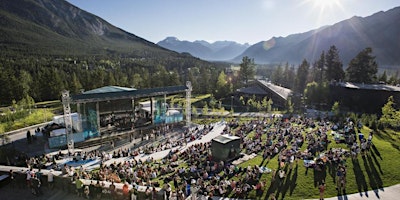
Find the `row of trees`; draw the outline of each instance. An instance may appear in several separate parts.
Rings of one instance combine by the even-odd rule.
[[[65,89],[70,91],[73,95],[79,93],[83,90],[89,90],[103,86],[112,85],[128,87],[143,88],[163,87],[174,85],[184,85],[186,81],[192,81],[195,93],[211,93],[215,91],[215,86],[217,82],[218,73],[226,67],[222,64],[216,64],[194,59],[188,60],[159,60],[143,59],[121,58],[80,58],[72,60],[67,58],[59,59],[52,57],[41,58],[27,57],[19,57],[17,58],[0,58],[0,86],[0,105],[10,105],[13,100],[18,101],[28,96],[33,98],[37,102],[42,101],[60,99],[60,92]]]
[[[271,79],[273,83],[289,88],[298,94],[304,95],[307,104],[328,104],[329,83],[334,82],[348,81],[350,82],[371,84],[374,83],[383,82],[395,85],[399,83],[398,75],[394,74],[389,79],[385,71],[381,76],[377,76],[378,66],[372,53],[373,53],[372,48],[366,48],[357,54],[350,62],[345,70],[343,68],[343,64],[339,56],[339,51],[335,46],[331,46],[326,53],[323,51],[318,59],[311,64],[305,58],[302,62],[296,69],[294,65],[290,66],[287,62],[284,67],[278,66],[272,74]]]
[[[253,59],[244,56],[240,65],[240,71],[236,73],[226,73],[227,64],[221,63],[210,63],[194,59],[176,59],[172,58],[162,59],[145,59],[131,58],[97,57],[67,58],[59,59],[52,57],[43,57],[39,58],[29,57],[20,57],[18,58],[0,58],[0,83],[3,87],[0,87],[0,104],[9,105],[14,100],[18,101],[26,97],[33,97],[34,101],[39,101],[59,99],[60,91],[67,89],[74,94],[79,93],[83,90],[89,90],[108,85],[142,88],[162,87],[173,85],[183,85],[187,81],[193,82],[193,93],[204,94],[211,93],[218,100],[225,98],[254,78],[256,66]],[[296,67],[287,63],[283,66],[279,65],[269,76],[273,83],[292,89],[298,94],[304,95],[307,104],[328,104],[328,84],[333,81],[340,81],[344,80],[353,82],[374,83],[381,81],[389,82],[393,84],[398,83],[397,74],[388,78],[385,72],[378,78],[377,73],[377,64],[371,48],[367,48],[360,52],[349,64],[347,68],[343,71],[343,64],[340,59],[338,49],[332,45],[327,52],[322,52],[319,59],[311,63],[304,59],[301,64]]]

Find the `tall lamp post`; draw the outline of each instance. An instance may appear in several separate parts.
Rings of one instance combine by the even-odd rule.
[[[233,100],[234,96],[232,94],[231,96],[231,113],[233,116]]]

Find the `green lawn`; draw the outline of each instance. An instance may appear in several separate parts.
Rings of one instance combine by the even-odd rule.
[[[399,150],[395,148],[391,143],[379,137],[374,136],[373,141],[375,147],[364,157],[360,156],[356,159],[347,158],[346,162],[347,170],[347,181],[346,194],[357,193],[361,193],[365,196],[365,191],[377,189],[376,193],[367,193],[372,196],[379,195],[379,188],[389,186],[400,183],[400,171],[397,166],[400,166],[400,160],[394,157],[399,155]],[[319,192],[317,186],[317,180],[324,177],[326,182],[326,190],[325,197],[330,197],[337,196],[336,186],[334,181],[336,170],[328,164],[325,172],[315,171],[312,169],[307,169],[303,166],[303,162],[299,160],[298,165],[294,165],[292,171],[287,167],[287,176],[282,182],[277,179],[271,184],[272,173],[263,175],[261,179],[268,182],[264,191],[263,198],[267,197],[273,194],[280,199],[298,199],[319,198]],[[262,162],[262,158],[259,154],[257,157],[241,164],[242,168],[251,165],[260,165]],[[276,170],[278,167],[277,158],[276,156],[268,162],[264,161],[263,166]],[[342,144],[339,145],[333,142],[328,147],[338,147],[347,148]],[[367,127],[363,127],[362,131],[366,136],[370,131]],[[249,198],[256,198],[254,190],[249,194]]]

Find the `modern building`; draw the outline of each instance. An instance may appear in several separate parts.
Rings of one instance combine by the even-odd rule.
[[[339,102],[340,109],[346,111],[372,113],[381,114],[381,108],[386,104],[389,97],[392,96],[394,97],[394,101],[398,103],[400,102],[400,87],[396,86],[389,85],[383,84],[366,84],[360,83],[340,82],[330,83],[330,97],[331,103],[335,102]]]
[[[262,99],[265,97],[269,98],[267,99],[272,99],[273,103],[273,107],[282,108],[286,106],[288,98],[291,97],[292,93],[290,89],[279,86],[265,80],[256,80],[251,82],[250,82],[244,87],[237,90],[237,94],[240,96],[247,97],[251,98],[254,94],[257,98]]]

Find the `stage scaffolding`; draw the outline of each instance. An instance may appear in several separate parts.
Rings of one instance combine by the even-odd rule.
[[[127,130],[133,130],[136,126],[140,117],[144,117],[143,125],[152,125],[173,123],[183,121],[183,108],[180,113],[172,113],[170,108],[167,107],[167,95],[172,95],[186,92],[185,120],[187,125],[191,123],[191,100],[190,102],[192,88],[190,82],[186,82],[186,86],[172,86],[160,88],[120,90],[109,92],[89,92],[70,96],[68,91],[62,91],[62,101],[64,112],[64,119],[66,130],[66,144],[70,152],[73,152],[75,142],[80,142],[89,138],[96,137],[102,135],[102,131],[109,131],[108,127],[123,127]],[[82,124],[83,133],[74,134],[71,117],[71,104],[75,105]],[[142,100],[149,100],[150,105],[147,110],[138,106]],[[114,130],[115,131],[123,131],[121,130]]]

